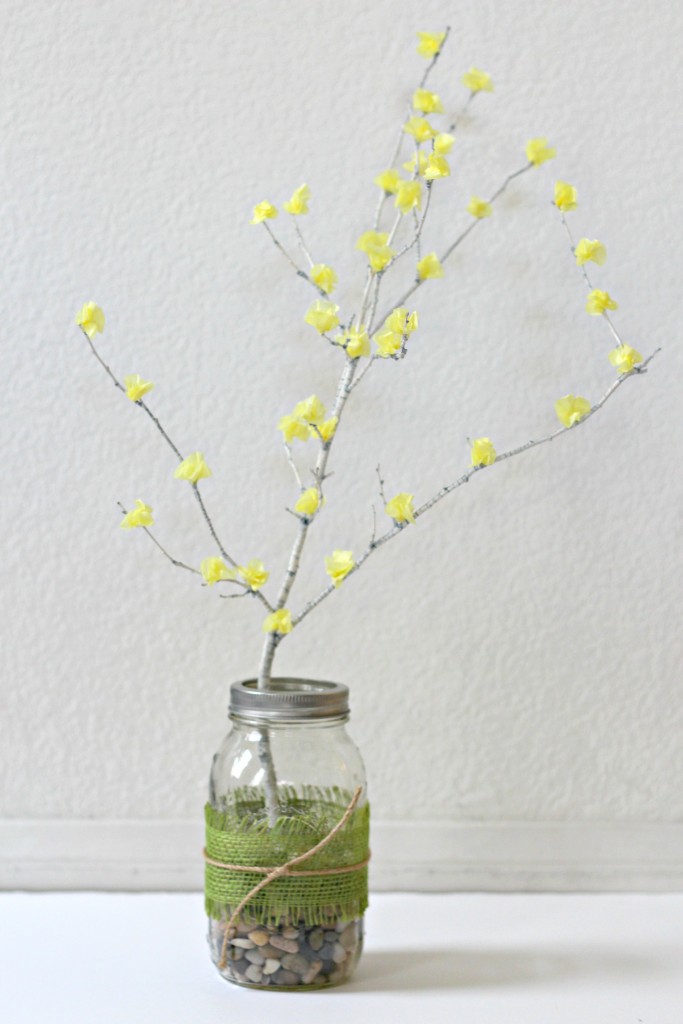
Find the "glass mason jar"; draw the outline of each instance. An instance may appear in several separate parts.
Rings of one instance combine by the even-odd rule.
[[[289,678],[274,678],[268,690],[258,690],[254,679],[232,685],[229,712],[233,725],[213,759],[206,815],[206,850],[205,902],[209,921],[208,938],[212,959],[224,979],[250,987],[300,990],[337,984],[350,976],[360,956],[363,942],[363,915],[367,906],[369,809],[364,768],[360,753],[346,732],[345,724],[349,717],[348,689],[345,685]]]

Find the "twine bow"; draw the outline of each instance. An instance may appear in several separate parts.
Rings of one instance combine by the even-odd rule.
[[[212,859],[203,848],[203,854],[205,861],[213,866],[227,870],[262,873],[266,876],[254,886],[239,903],[231,915],[227,923],[218,966],[222,969],[226,967],[228,944],[240,914],[248,902],[269,883],[278,878],[286,876],[320,876],[346,873],[363,869],[369,863],[370,853],[363,861],[353,865],[341,867],[311,870],[295,871],[292,867],[306,860],[324,848],[344,826],[349,819],[361,796],[363,786],[357,786],[351,800],[339,821],[322,840],[307,851],[294,857],[284,864],[272,867],[252,866],[229,864]]]

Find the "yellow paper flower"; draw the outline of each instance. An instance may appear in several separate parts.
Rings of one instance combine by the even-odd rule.
[[[403,126],[403,131],[412,136],[420,143],[424,143],[435,137],[437,133],[432,127],[426,119],[416,116],[412,116]]]
[[[463,75],[461,81],[473,94],[481,91],[492,92],[494,88],[491,75],[479,69],[473,67]]]
[[[599,265],[603,265],[606,261],[607,255],[605,246],[597,240],[591,240],[583,237],[576,246],[574,251],[577,265],[581,266],[587,262],[592,261]]]
[[[417,89],[413,96],[413,108],[418,111],[426,114],[437,113],[444,113],[444,109],[442,103],[438,94],[429,91],[425,89]]]
[[[423,176],[428,164],[428,156],[420,150],[412,159],[402,164],[404,169],[414,174],[417,160],[418,168],[418,175]]]
[[[348,355],[353,359],[370,355],[370,342],[367,329],[363,324],[358,326],[353,326],[346,331],[336,337],[336,342],[340,345],[344,346]]]
[[[439,33],[417,32],[419,42],[417,48],[417,52],[422,56],[429,59],[435,56],[439,53],[446,36],[445,32]]]
[[[385,193],[394,194],[397,190],[399,181],[401,180],[399,172],[393,169],[389,169],[382,172],[374,179],[374,183],[378,185]]]
[[[282,635],[288,634],[292,631],[293,625],[290,610],[283,608],[275,611],[267,616],[263,623],[263,632],[270,632]]]
[[[320,494],[317,488],[313,487],[303,491],[294,506],[294,511],[302,515],[309,517],[313,516],[317,511],[320,505]]]
[[[212,476],[212,472],[206,463],[203,454],[199,452],[195,452],[181,462],[173,474],[175,478],[186,480],[191,483],[196,484],[200,479]]]
[[[338,279],[336,272],[331,268],[324,264],[316,264],[310,268],[310,276],[314,283],[325,292],[329,294],[333,291],[337,283]]]
[[[413,523],[415,522],[413,505],[414,495],[406,492],[401,492],[388,502],[385,507],[385,512],[397,523],[406,522]]]
[[[449,176],[451,172],[449,164],[445,157],[432,152],[429,156],[424,174],[425,180],[432,180]]]
[[[138,401],[146,394],[153,389],[154,385],[152,382],[144,382],[139,375],[129,375],[124,377],[124,383],[127,397],[134,402]]]
[[[630,372],[636,364],[642,362],[643,358],[641,354],[633,348],[627,344],[623,344],[610,351],[608,357],[612,365],[622,374]]]
[[[293,194],[290,200],[283,204],[283,209],[287,212],[293,215],[300,215],[309,213],[308,204],[310,197],[310,187],[306,184],[302,184]]]
[[[220,581],[237,579],[234,570],[230,569],[222,559],[217,557],[209,557],[202,560],[200,564],[200,571],[207,585],[211,586]]]
[[[265,569],[264,563],[261,560],[253,559],[245,566],[238,566],[238,571],[246,584],[254,591],[258,591],[267,581],[269,577],[269,573]]]
[[[340,586],[343,581],[356,565],[351,551],[343,550],[334,550],[331,557],[325,557],[325,565],[326,571],[333,581],[336,588]]]
[[[525,149],[526,157],[531,164],[537,166],[555,157],[557,152],[555,148],[548,146],[547,139],[543,138],[536,138],[528,141]]]
[[[153,524],[152,508],[144,503],[141,499],[136,499],[136,507],[127,512],[120,524],[121,528],[147,527]]]
[[[424,256],[417,264],[417,276],[419,280],[437,278],[441,278],[445,275],[442,267],[435,252],[433,252]]]
[[[253,215],[250,224],[258,224],[267,219],[272,219],[278,216],[278,210],[274,205],[267,201],[262,201],[253,208]]]
[[[490,466],[496,461],[496,452],[492,443],[488,437],[483,437],[473,440],[471,452],[471,462],[472,466]]]
[[[408,213],[414,208],[420,209],[421,205],[421,191],[422,187],[419,180],[413,180],[409,181],[401,181],[398,186],[395,201],[395,205],[400,211],[404,215]]]
[[[467,207],[467,211],[473,216],[478,219],[482,219],[491,216],[493,212],[492,205],[480,198],[473,195]]]
[[[402,335],[388,329],[386,329],[376,334],[375,339],[378,350],[378,354],[383,358],[387,358],[392,356],[399,352],[403,343],[403,339]]]
[[[309,424],[317,424],[322,421],[325,415],[325,407],[319,398],[315,395],[311,395],[306,399],[297,403],[293,411],[293,417],[300,419]]]
[[[593,289],[588,295],[586,310],[590,315],[602,315],[607,310],[616,310],[618,305],[607,292],[597,289]]]
[[[356,248],[366,253],[368,260],[373,271],[377,273],[383,270],[387,265],[395,254],[395,250],[388,246],[388,233],[372,231],[367,231],[361,235],[356,244]]]
[[[455,141],[455,136],[448,133],[439,133],[433,140],[434,152],[438,155],[447,155],[451,150]]]
[[[555,406],[555,410],[559,420],[567,428],[572,426],[583,418],[590,411],[591,407],[590,403],[584,398],[569,394],[556,401]]]
[[[337,313],[340,307],[330,301],[322,299],[318,299],[313,303],[304,316],[304,320],[313,327],[321,334],[333,329],[339,325],[339,319]]]
[[[102,333],[105,325],[105,319],[104,314],[101,308],[93,302],[89,302],[84,305],[76,316],[75,323],[83,329],[91,341],[97,333]]]
[[[568,212],[577,209],[577,190],[574,186],[562,181],[555,182],[555,193],[554,204],[563,212]]]
[[[418,316],[416,311],[410,314],[407,308],[403,307],[399,307],[394,309],[384,322],[387,329],[399,334],[409,334],[418,328]]]
[[[284,441],[290,445],[295,438],[306,441],[310,436],[310,431],[309,426],[304,420],[292,415],[285,415],[280,420],[278,424],[278,429],[282,432]]]
[[[338,422],[338,417],[334,416],[317,425],[316,435],[318,432],[323,443],[328,443],[334,435]]]

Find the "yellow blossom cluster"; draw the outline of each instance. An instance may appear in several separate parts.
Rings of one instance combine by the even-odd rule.
[[[405,340],[418,328],[418,315],[415,311],[411,313],[404,307],[398,307],[386,318],[383,329],[375,335],[379,357],[386,358],[397,355],[401,350]]]
[[[371,348],[370,341],[367,328],[363,325],[355,326],[355,325],[336,336],[335,340],[340,346],[344,347],[349,357],[353,359],[369,356]]]
[[[293,625],[290,611],[285,608],[281,608],[268,615],[263,623],[263,632],[274,633],[281,635],[289,634],[293,630]]]
[[[492,215],[493,211],[492,205],[486,201],[476,196],[472,196],[467,207],[467,212],[477,219],[481,219],[486,218]]]
[[[322,299],[318,299],[309,308],[304,317],[305,322],[312,325],[321,335],[335,328],[339,325],[339,318],[337,314],[339,310],[339,306],[328,300]]]
[[[417,49],[418,54],[428,59],[435,57],[440,51],[442,45],[446,37],[446,33],[417,32],[419,42]]]
[[[365,231],[357,241],[356,248],[365,253],[372,271],[376,273],[383,271],[397,252],[388,245],[389,233],[373,231]]]
[[[244,566],[238,566],[237,569],[244,583],[253,591],[258,591],[268,580],[270,574],[266,570],[263,562],[257,559],[253,559]]]
[[[82,329],[91,341],[97,333],[101,333],[104,331],[105,319],[102,309],[94,302],[85,303],[78,313],[75,321]]]
[[[548,145],[548,140],[543,137],[530,139],[526,145],[525,152],[528,161],[536,167],[547,161],[554,158],[557,152],[555,148]]]
[[[385,504],[385,513],[388,515],[398,524],[406,522],[411,523],[415,523],[414,509],[413,505],[414,495],[406,492],[401,492]]]
[[[308,204],[310,200],[310,187],[306,184],[302,184],[293,194],[290,200],[283,204],[283,209],[292,215],[296,216],[306,214],[309,212]]]
[[[297,403],[291,414],[283,416],[278,423],[278,429],[282,432],[284,441],[289,445],[295,439],[306,441],[312,437],[319,437],[325,444],[333,437],[337,422],[337,416],[325,420],[326,412],[325,407],[319,398],[315,395],[311,395],[306,399]]]
[[[574,251],[577,265],[581,266],[590,261],[592,261],[599,265],[604,265],[607,255],[605,246],[597,240],[591,240],[583,237],[577,244]]]
[[[444,275],[444,271],[435,251],[427,254],[418,262],[416,267],[417,277],[419,281],[430,279],[442,278]]]
[[[569,212],[577,209],[577,189],[572,185],[562,181],[556,181],[554,191],[554,202],[558,209],[563,212]]]
[[[228,581],[235,580],[237,576],[236,572],[228,567],[224,561],[218,557],[206,557],[200,564],[200,570],[204,580],[208,586],[212,586],[218,582],[228,580]]]
[[[487,437],[482,437],[474,440],[471,449],[471,463],[473,467],[490,466],[496,461],[496,452],[491,440]]]
[[[153,382],[146,382],[138,375],[129,375],[124,378],[124,384],[127,397],[134,402],[138,402],[146,394],[154,388]]]
[[[325,264],[314,264],[310,270],[309,275],[318,288],[328,294],[332,292],[336,286],[338,279],[336,272],[330,267]]]
[[[254,225],[261,223],[268,219],[273,219],[278,216],[278,211],[276,207],[268,201],[262,201],[254,206],[253,211],[253,215],[250,223]]]
[[[212,476],[212,472],[206,463],[203,454],[199,452],[195,452],[182,461],[175,471],[173,477],[185,480],[195,485],[200,479]]]
[[[463,74],[461,81],[472,93],[477,93],[482,91],[491,92],[495,91],[491,75],[473,66],[469,71]]]
[[[120,524],[121,528],[147,527],[153,525],[153,509],[144,503],[141,499],[137,499],[134,508],[127,512]]]
[[[294,511],[299,514],[308,518],[312,517],[317,512],[321,502],[321,497],[319,491],[315,486],[307,489],[303,490],[294,506]]]
[[[556,401],[555,406],[555,410],[558,418],[564,427],[568,428],[579,422],[582,419],[590,412],[591,406],[589,401],[582,397],[576,396],[569,394]]]
[[[346,577],[355,567],[352,551],[348,550],[334,550],[331,556],[325,558],[325,565],[326,571],[332,580],[335,587],[339,587]]]

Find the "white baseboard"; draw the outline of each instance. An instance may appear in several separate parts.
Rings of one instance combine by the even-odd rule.
[[[371,888],[375,891],[557,891],[683,891],[683,823],[628,822],[612,823],[581,822],[415,823],[378,821],[372,824]],[[167,891],[198,890],[202,888],[202,821],[196,820],[0,820],[0,889],[44,890]]]

